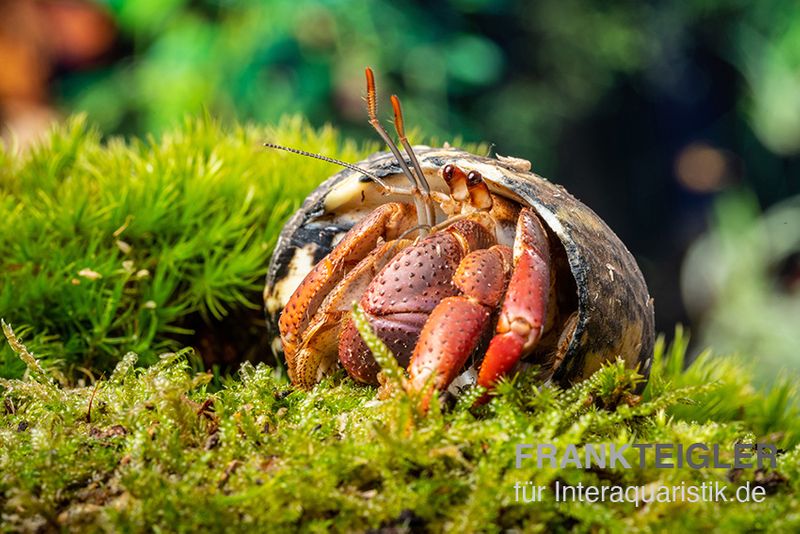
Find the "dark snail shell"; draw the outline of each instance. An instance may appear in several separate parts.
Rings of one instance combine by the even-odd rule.
[[[524,161],[511,158],[492,159],[449,148],[414,147],[431,188],[447,191],[437,171],[450,162],[466,170],[479,170],[493,192],[533,208],[547,227],[563,246],[577,293],[577,319],[563,359],[552,378],[564,386],[588,377],[605,362],[621,357],[629,368],[637,368],[646,378],[649,374],[654,342],[654,319],[653,304],[640,269],[628,249],[598,215],[559,186],[528,171]],[[280,235],[269,267],[264,295],[270,326],[277,337],[277,319],[288,298],[313,265],[330,252],[337,240],[361,217],[382,202],[407,199],[383,195],[370,179],[350,170],[343,170],[324,182],[308,196],[301,208],[287,223]],[[357,165],[397,185],[405,185],[400,169],[390,153],[377,153]]]

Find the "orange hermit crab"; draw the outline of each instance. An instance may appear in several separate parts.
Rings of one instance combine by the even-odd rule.
[[[406,138],[399,98],[391,96],[399,147],[378,121],[374,77],[369,67],[366,72],[368,120],[390,149],[355,165],[273,144],[266,145],[333,162],[346,168],[320,185],[284,227],[273,254],[264,295],[267,310],[277,328],[291,381],[308,389],[339,362],[354,380],[377,384],[378,366],[349,318],[353,302],[359,302],[372,327],[408,371],[407,387],[417,391],[427,387],[445,391],[472,358],[479,384],[488,388],[524,360],[540,365],[542,377],[567,385],[587,377],[605,362],[619,357],[646,377],[649,373],[654,335],[652,300],[634,258],[608,226],[591,210],[560,187],[530,172],[530,162],[516,158],[486,158],[452,148],[412,147]]]

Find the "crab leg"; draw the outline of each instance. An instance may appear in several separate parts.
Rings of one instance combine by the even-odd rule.
[[[322,303],[306,329],[302,334],[294,360],[293,379],[296,384],[307,388],[313,386],[328,369],[336,362],[339,337],[341,333],[341,323],[352,307],[352,303],[359,300],[373,278],[397,253],[411,244],[411,240],[399,239],[381,244],[346,274],[342,281],[331,291]]]
[[[539,341],[545,325],[550,297],[550,254],[547,236],[541,222],[532,210],[526,208],[521,211],[518,219],[514,247],[514,269],[503,301],[495,335],[492,339],[480,369],[478,379],[478,384],[490,389],[499,378],[511,370],[518,360],[531,351]]]
[[[428,389],[423,396],[421,410],[426,411],[433,389],[445,390],[461,370],[468,357],[473,353],[489,323],[492,312],[502,298],[512,265],[512,253],[511,248],[497,244],[491,248],[472,252],[461,261],[453,279],[454,284],[460,289],[461,295],[443,299],[432,312],[421,333],[408,368],[409,373],[408,390],[418,392]]]
[[[295,367],[295,356],[301,336],[322,302],[332,290],[354,266],[368,255],[376,246],[380,240],[387,241],[397,238],[416,224],[416,214],[413,205],[398,203],[387,203],[378,207],[348,231],[334,249],[313,268],[291,296],[279,319],[279,331],[289,369],[290,378],[294,379]]]

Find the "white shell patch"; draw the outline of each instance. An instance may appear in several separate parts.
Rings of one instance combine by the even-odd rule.
[[[525,159],[516,157],[508,156],[502,156],[498,154],[495,156],[500,163],[513,169],[520,172],[530,172],[532,167],[531,161]]]
[[[310,243],[296,250],[289,263],[286,275],[278,280],[272,288],[265,300],[266,309],[271,314],[276,315],[282,310],[295,290],[315,264],[314,259],[317,244]]]

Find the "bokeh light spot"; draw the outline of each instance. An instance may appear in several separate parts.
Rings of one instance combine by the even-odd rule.
[[[719,191],[729,182],[728,161],[723,152],[704,143],[692,143],[684,148],[677,156],[675,166],[676,177],[681,184],[689,190],[701,193],[707,193]]]
[[[496,44],[486,38],[474,35],[462,35],[455,40],[446,52],[448,71],[452,76],[460,81],[477,85],[485,85],[493,82],[498,79],[502,70],[503,58],[502,52]]]

